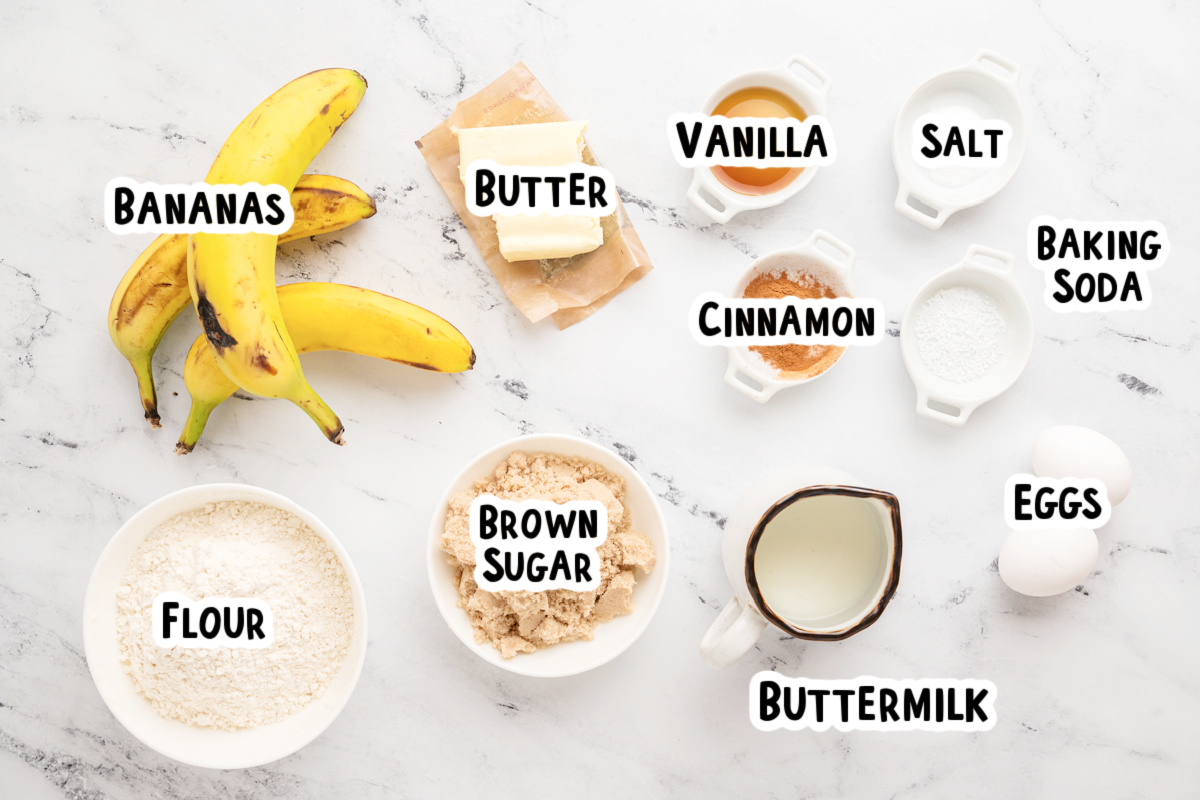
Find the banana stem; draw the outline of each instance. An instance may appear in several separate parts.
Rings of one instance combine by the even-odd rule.
[[[193,398],[189,414],[179,440],[176,446],[176,455],[185,455],[191,452],[204,431],[208,419],[212,411],[218,404],[200,402]]]
[[[309,396],[293,400],[319,427],[329,441],[339,445],[344,444],[343,434],[344,428],[339,418],[325,402],[314,392],[310,390]]]
[[[153,428],[161,428],[160,416],[157,407],[156,391],[153,378],[151,360],[153,352],[148,355],[129,359],[137,380],[139,393],[145,414],[145,418]]]

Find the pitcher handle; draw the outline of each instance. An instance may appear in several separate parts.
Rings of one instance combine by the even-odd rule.
[[[705,634],[700,645],[700,654],[713,668],[722,668],[728,666],[748,652],[759,639],[767,624],[766,619],[750,604],[744,604],[735,596],[729,602]]]

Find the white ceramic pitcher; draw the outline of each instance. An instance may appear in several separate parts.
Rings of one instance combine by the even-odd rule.
[[[864,488],[850,475],[830,467],[806,466],[778,473],[759,481],[742,496],[725,525],[722,552],[726,571],[736,593],[706,633],[700,645],[701,655],[714,667],[726,667],[750,650],[770,623],[792,636],[809,640],[840,640],[859,632],[875,622],[888,604],[898,585],[902,548],[900,512],[897,497],[888,493]],[[882,555],[886,565],[873,590],[856,607],[848,608],[843,616],[818,627],[810,627],[774,610],[759,587],[755,555],[764,530],[785,509],[806,499],[831,495],[858,498],[872,507],[883,535]]]

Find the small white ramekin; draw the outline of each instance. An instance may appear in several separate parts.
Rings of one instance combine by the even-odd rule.
[[[794,55],[778,67],[743,73],[718,87],[708,98],[702,112],[710,115],[720,102],[739,90],[761,87],[777,91],[792,99],[805,111],[806,116],[826,116],[831,79],[810,61],[800,55]],[[796,195],[812,181],[819,169],[818,165],[805,167],[803,173],[790,183],[776,191],[760,195],[748,195],[737,192],[720,181],[709,166],[697,166],[694,171],[693,181],[686,195],[690,202],[715,222],[723,224],[742,211],[763,209],[775,206]]]

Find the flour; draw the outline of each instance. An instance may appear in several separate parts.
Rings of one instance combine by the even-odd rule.
[[[1006,327],[1004,319],[992,301],[984,294],[966,287],[951,287],[937,292],[922,305],[916,317],[916,341],[921,359],[938,378],[955,383],[966,383],[982,377],[1001,358]]]
[[[344,569],[333,550],[298,517],[282,509],[255,502],[218,502],[170,518],[151,533],[133,556],[117,594],[117,632],[120,655],[137,689],[161,716],[194,725],[230,730],[264,726],[293,714],[323,694],[339,670],[349,648],[354,618],[351,589]],[[274,616],[274,643],[266,649],[229,648],[159,648],[152,639],[151,618],[154,598],[164,591],[179,591],[194,600],[215,596],[256,598],[268,604]]]

